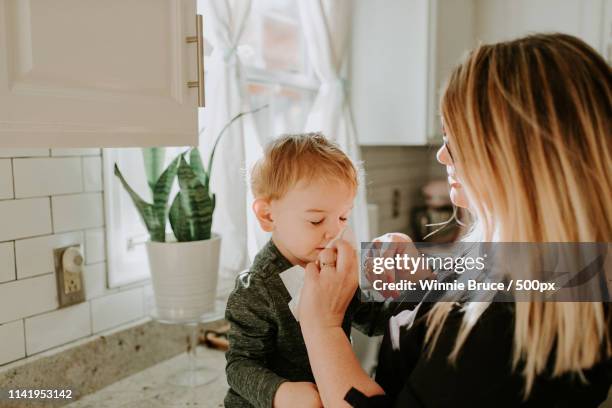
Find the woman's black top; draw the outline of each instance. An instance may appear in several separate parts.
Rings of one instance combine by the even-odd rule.
[[[431,357],[423,348],[426,329],[425,318],[434,303],[421,303],[416,312],[405,310],[390,320],[380,350],[376,381],[385,390],[385,395],[367,397],[353,387],[344,398],[354,407],[518,407],[596,407],[606,399],[612,380],[612,362],[609,358],[584,372],[584,382],[576,375],[567,374],[557,377],[544,373],[535,379],[531,393],[524,400],[523,395],[525,380],[519,368],[512,370],[514,319],[514,303],[491,303],[472,329],[454,364],[449,361],[448,357],[454,348],[456,336],[464,315],[457,306],[448,316]],[[401,326],[401,322],[414,318],[412,325]]]

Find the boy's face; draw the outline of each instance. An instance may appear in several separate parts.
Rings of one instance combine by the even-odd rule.
[[[294,265],[303,265],[316,260],[321,250],[346,226],[353,204],[355,193],[350,187],[338,181],[330,181],[316,180],[309,183],[300,182],[292,188],[280,199],[259,204],[267,207],[268,219],[263,221],[256,201],[254,208],[262,226],[267,231],[272,231],[272,237],[274,242],[284,256]]]

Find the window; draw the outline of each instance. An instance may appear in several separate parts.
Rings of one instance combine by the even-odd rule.
[[[146,180],[143,157],[141,148],[114,148],[112,149],[103,149],[104,195],[105,204],[108,287],[112,288],[147,279],[150,275],[145,244],[148,240],[149,236],[131,199],[115,177],[113,167],[116,162],[128,183],[145,201],[152,202],[151,192]],[[166,148],[165,161],[166,166],[178,154],[187,148]],[[174,197],[179,186],[175,185],[170,196]]]
[[[303,35],[300,28],[297,1],[287,0],[282,1],[276,0],[253,0],[251,13],[246,23],[241,39],[240,49],[242,50],[241,60],[247,66],[269,71],[284,72],[300,74],[307,74],[306,57]]]
[[[304,36],[300,25],[297,1],[287,0],[255,0],[238,49],[241,60],[245,67],[247,82],[247,88],[253,108],[268,104],[267,113],[258,114],[256,121],[257,129],[263,140],[270,140],[282,133],[294,133],[303,131],[307,116],[314,100],[319,85],[308,62]]]

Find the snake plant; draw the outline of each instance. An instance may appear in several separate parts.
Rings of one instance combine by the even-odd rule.
[[[213,213],[215,208],[215,195],[211,192],[209,187],[211,176],[213,158],[219,141],[229,127],[236,121],[244,115],[257,112],[268,105],[251,111],[239,113],[228,122],[217,136],[206,167],[202,163],[198,148],[193,148],[180,154],[161,173],[161,164],[164,158],[164,153],[162,148],[153,148],[143,149],[143,156],[148,184],[152,191],[153,203],[149,203],[143,199],[130,187],[115,163],[114,172],[132,200],[150,235],[151,241],[166,242],[166,223],[169,218],[174,235],[179,242],[193,241],[210,239]],[[168,207],[169,197],[176,176],[180,190],[172,200],[172,204]],[[185,157],[188,153],[189,161]]]

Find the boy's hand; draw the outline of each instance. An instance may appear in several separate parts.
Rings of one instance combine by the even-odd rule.
[[[298,407],[319,408],[323,406],[319,395],[317,387],[314,383],[308,382],[284,382],[279,387],[274,397],[273,404],[273,408]]]
[[[408,235],[401,233],[388,233],[372,240],[372,242],[379,243],[389,243],[389,246],[383,246],[381,250],[376,251],[376,256],[388,258],[393,258],[397,255],[407,254],[411,257],[418,257],[419,253],[411,239]],[[431,277],[431,272],[423,267],[414,273],[402,270],[388,270],[381,275],[375,275],[371,265],[366,265],[365,274],[368,281],[372,282],[377,278],[387,283],[398,282],[403,279],[414,281],[416,282],[422,279],[427,279]],[[383,290],[379,292],[385,297],[397,298],[402,293],[396,290]]]

